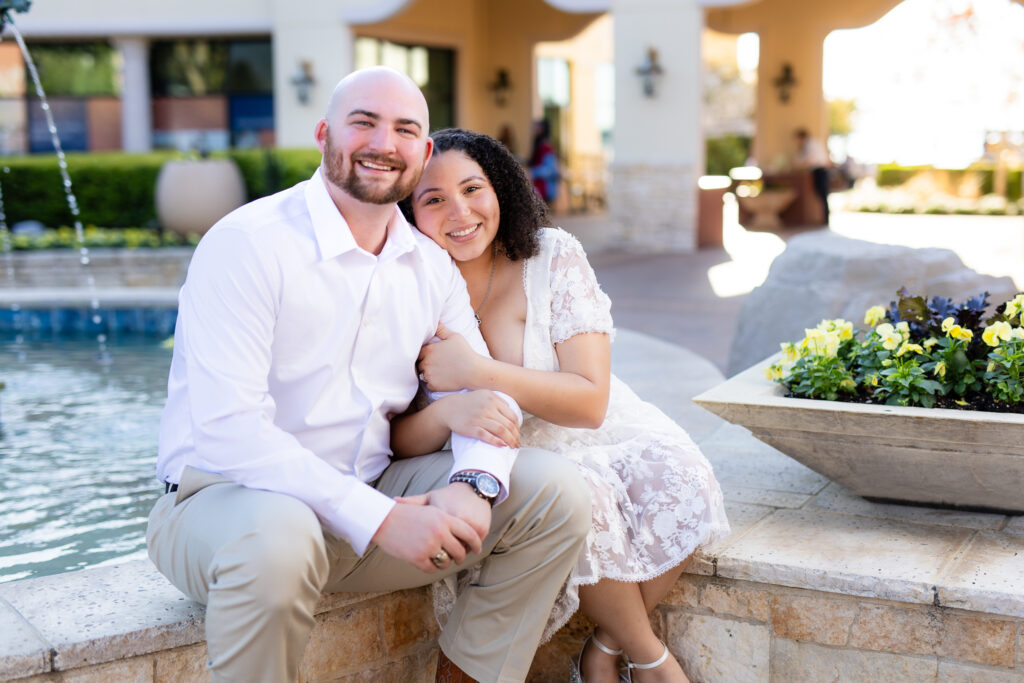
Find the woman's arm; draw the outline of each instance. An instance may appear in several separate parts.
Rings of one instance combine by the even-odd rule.
[[[437,332],[442,341],[424,347],[420,354],[419,367],[427,381],[428,388],[441,391],[454,387],[499,390],[511,396],[523,410],[555,424],[572,427],[598,428],[603,422],[607,408],[610,382],[610,344],[608,335],[601,333],[578,334],[554,346],[561,370],[557,371],[533,370],[475,354],[463,338],[441,327]]]
[[[391,447],[395,458],[402,458],[427,454],[440,450],[453,432],[477,439],[498,447],[519,448],[519,432],[518,417],[504,400],[490,391],[472,391],[449,394],[438,399],[419,411],[407,412],[391,419]]]

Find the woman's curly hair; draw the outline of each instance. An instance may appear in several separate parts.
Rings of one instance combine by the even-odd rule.
[[[514,261],[534,256],[539,250],[537,230],[546,224],[548,216],[546,204],[536,192],[524,168],[503,144],[487,135],[463,129],[454,128],[441,130],[432,134],[435,155],[452,150],[463,152],[480,166],[495,191],[499,206],[500,218],[495,240],[509,259]],[[415,224],[410,196],[398,203],[409,223]]]

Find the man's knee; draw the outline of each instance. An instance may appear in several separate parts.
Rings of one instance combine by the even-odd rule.
[[[567,530],[582,538],[588,533],[591,523],[591,504],[589,488],[575,463],[554,453],[530,448],[522,448],[512,472],[510,487],[513,494],[539,493],[546,498],[550,507],[549,512],[563,519]]]

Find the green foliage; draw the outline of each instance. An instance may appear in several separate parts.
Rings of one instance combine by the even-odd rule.
[[[199,235],[183,237],[175,233],[145,228],[98,228],[94,226],[84,226],[84,246],[91,248],[153,248],[169,246],[193,246],[199,242]],[[13,250],[18,251],[45,249],[76,249],[80,247],[75,230],[67,226],[56,229],[48,229],[39,235],[16,234],[11,236],[11,246]]]
[[[810,398],[819,398],[827,400],[836,400],[840,393],[854,394],[856,386],[853,376],[843,359],[837,356],[831,357],[815,355],[803,357],[794,364],[790,370],[789,390],[795,395]]]
[[[119,90],[115,50],[107,41],[66,43],[34,42],[30,45],[31,54],[36,65],[44,91],[49,97],[72,96],[119,95]],[[9,93],[19,97],[21,93]],[[30,91],[34,93],[34,88],[29,86]]]
[[[880,372],[880,383],[875,389],[875,397],[889,405],[933,407],[935,402],[935,394],[942,391],[942,384],[934,380],[930,380],[915,357],[904,360],[897,359],[895,363]]]
[[[994,349],[988,354],[989,364],[984,375],[985,382],[989,388],[989,393],[998,401],[1009,403],[1019,403],[1024,401],[1024,339],[1012,338]]]
[[[168,151],[142,154],[114,153],[94,154],[68,154],[67,161],[73,189],[81,211],[80,218],[86,224],[125,228],[143,226],[156,227],[156,217],[154,193],[157,177],[164,162],[181,156],[175,152]],[[56,159],[53,154],[0,158],[0,181],[8,225],[25,220],[35,220],[52,227],[72,225],[73,218],[68,207]],[[321,159],[318,150],[296,149],[292,150],[234,150],[214,156],[227,156],[235,160],[241,170],[249,200],[274,193],[310,177]]]
[[[959,185],[968,175],[976,175],[980,180],[980,190],[982,194],[990,194],[994,192],[994,181],[995,169],[991,163],[979,163],[964,169],[939,169],[931,165],[909,166],[902,166],[895,164],[879,164],[875,178],[879,187],[893,187],[901,185],[923,172],[934,172],[945,175],[953,186]],[[1007,170],[1006,197],[1011,202],[1022,200],[1022,169]],[[935,206],[929,213],[948,213],[948,211]]]
[[[852,120],[853,115],[857,108],[855,99],[832,99],[827,102],[828,113],[829,117],[829,135],[848,136],[853,129]]]
[[[706,161],[706,175],[728,175],[729,170],[736,167],[743,166],[750,155],[750,149],[752,140],[749,136],[735,135],[728,135],[720,137],[705,139]]]

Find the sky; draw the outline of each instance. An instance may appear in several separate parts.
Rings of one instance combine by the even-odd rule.
[[[859,29],[833,31],[824,43],[823,86],[826,99],[855,99],[854,130],[847,142],[847,152],[858,161],[873,163],[931,164],[942,167],[962,167],[980,158],[987,131],[1017,131],[1024,139],[1024,5],[1008,0],[905,0],[876,23]],[[741,69],[757,68],[757,35],[749,34],[740,37],[737,56]]]

